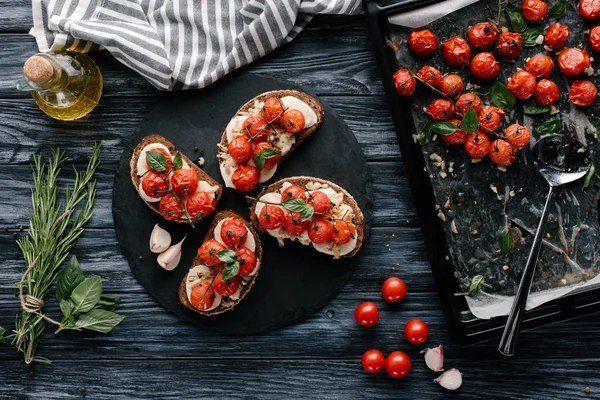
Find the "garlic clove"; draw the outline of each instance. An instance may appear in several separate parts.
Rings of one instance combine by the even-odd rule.
[[[424,359],[427,367],[433,371],[438,372],[443,371],[444,356],[443,349],[441,345],[437,346],[439,347],[425,349],[420,352],[425,354]]]
[[[447,371],[446,371],[440,375],[437,379],[434,379],[434,382],[439,384],[444,388],[448,390],[457,390],[462,384],[462,373],[457,369],[453,368]]]
[[[160,253],[168,249],[171,244],[171,237],[169,233],[165,230],[160,227],[158,223],[154,227],[150,237],[150,248],[151,252],[156,253]]]
[[[188,234],[178,243],[170,247],[158,255],[157,260],[158,264],[163,268],[169,271],[173,270],[179,263],[181,259],[182,244],[186,238]]]

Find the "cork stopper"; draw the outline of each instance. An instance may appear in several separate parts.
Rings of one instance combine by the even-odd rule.
[[[29,80],[37,84],[42,84],[46,83],[52,79],[54,75],[55,71],[53,64],[49,58],[43,56],[35,55],[29,58],[25,63],[23,69],[23,75]],[[60,73],[60,69],[58,69],[56,73]]]

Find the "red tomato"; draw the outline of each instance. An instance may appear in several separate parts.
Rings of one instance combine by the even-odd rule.
[[[449,100],[443,99],[436,99],[427,107],[424,108],[425,113],[429,115],[432,120],[439,121],[448,121],[453,117],[454,113],[454,105]]]
[[[284,227],[287,233],[294,235],[300,235],[307,231],[311,221],[302,221],[301,217],[299,212],[290,212],[285,215]]]
[[[585,18],[585,19],[592,20],[596,19],[600,17],[600,1],[596,0],[581,0],[579,4],[579,14]]]
[[[480,111],[483,106],[481,99],[476,95],[472,93],[463,93],[457,100],[455,103],[455,110],[456,114],[460,116],[464,116],[470,107],[473,107],[476,113]]]
[[[228,152],[232,157],[234,161],[238,164],[243,164],[249,161],[252,154],[252,146],[246,137],[238,137],[231,142],[228,146]]]
[[[592,50],[596,52],[600,52],[600,26],[594,26],[594,27],[590,29],[588,37],[588,42],[591,49]]]
[[[483,106],[478,115],[478,119],[480,127],[483,127],[482,132],[495,132],[500,126],[502,121],[502,117],[505,115],[504,111],[497,107],[493,106]]]
[[[261,116],[250,116],[243,122],[242,127],[242,131],[250,141],[258,142],[263,140],[267,137],[268,133],[268,125],[265,119]]]
[[[354,225],[350,223],[340,220],[335,220],[333,223],[333,243],[338,245],[342,245],[348,243],[352,239],[356,237],[356,229]]]
[[[568,48],[563,50],[562,50],[558,57],[558,64],[561,71],[564,75],[571,76],[575,76],[580,74],[584,72],[590,65],[590,58],[588,54],[585,50],[574,48]]]
[[[491,47],[495,45],[498,38],[498,29],[493,23],[489,22],[483,22],[475,25],[470,28],[468,34],[468,40],[469,44],[478,49],[483,49]]]
[[[364,302],[357,306],[354,312],[354,316],[357,323],[362,326],[369,327],[375,325],[379,320],[379,314],[377,306],[372,302]]]
[[[385,364],[385,358],[382,352],[376,349],[372,349],[365,352],[362,357],[362,365],[365,371],[372,373],[377,373],[382,370]]]
[[[539,105],[546,106],[552,105],[557,102],[560,96],[560,92],[558,87],[555,83],[547,79],[543,79],[537,82],[535,93],[534,91],[534,97],[536,101]]]
[[[441,85],[443,77],[440,71],[434,67],[427,65],[422,67],[418,73],[417,72],[417,77],[424,81],[426,83],[432,86],[437,88]]]
[[[309,227],[308,232],[309,239],[314,243],[318,244],[325,243],[331,243],[333,239],[334,234],[333,225],[329,220],[325,219],[317,219],[312,222]]]
[[[195,192],[188,196],[186,204],[186,209],[191,218],[195,218],[199,216],[202,218],[204,218],[214,212],[216,208],[216,201],[213,196],[206,192]]]
[[[221,226],[220,236],[223,242],[227,247],[232,248],[236,248],[242,245],[246,242],[248,235],[248,230],[243,220],[236,218],[227,218]]]
[[[299,110],[293,109],[289,109],[283,112],[281,117],[282,123],[285,129],[289,133],[296,134],[304,130],[305,124],[305,119],[303,114]]]
[[[499,64],[491,53],[483,52],[474,56],[470,64],[470,70],[473,75],[478,79],[483,80],[491,79],[497,76],[500,71],[500,66]]]
[[[158,172],[154,171],[156,173],[164,175],[168,173],[171,170],[172,166],[172,158],[169,152],[162,148],[152,148],[148,151],[157,152],[159,152],[165,156],[167,162],[167,166],[165,171]],[[148,158],[146,158],[146,161],[147,167],[153,171],[149,163],[148,162]]]
[[[261,153],[264,149],[269,148],[273,148],[273,147],[270,143],[266,142],[261,142],[256,145],[253,152],[253,158],[255,161],[259,153]],[[282,155],[278,154],[273,157],[265,159],[264,164],[264,168],[271,168],[275,166],[279,163],[281,156]]]
[[[397,379],[401,379],[405,377],[410,373],[411,367],[411,362],[409,356],[405,353],[401,351],[395,351],[389,354],[385,362],[385,368],[387,373],[392,377]]]
[[[171,194],[167,194],[161,198],[159,206],[159,210],[162,216],[166,219],[172,221],[180,219],[184,214],[175,196]]]
[[[541,22],[545,18],[548,13],[548,5],[544,1],[538,0],[525,0],[522,4],[522,13],[524,18],[529,21],[534,22]]]
[[[307,195],[303,188],[299,186],[295,185],[291,185],[287,187],[286,187],[282,193],[281,197],[281,201],[284,201],[293,198],[297,198],[301,199],[305,201],[307,200]]]
[[[564,48],[568,39],[570,33],[568,27],[557,22],[548,27],[546,31],[544,40],[547,47],[553,51],[558,50]]]
[[[264,119],[269,123],[279,122],[283,113],[284,109],[283,103],[280,98],[274,97],[269,97],[264,101],[263,110]]]
[[[193,306],[194,307],[199,310],[207,310],[213,306],[215,297],[214,290],[209,281],[201,281],[193,287],[190,295],[190,299]]]
[[[449,135],[440,135],[441,138],[445,143],[450,144],[463,144],[467,136],[465,132],[459,129],[453,133]],[[447,121],[458,127],[460,127],[461,121],[458,119],[453,119],[449,121]]]
[[[395,86],[397,93],[401,96],[411,96],[414,92],[416,88],[417,83],[415,78],[411,74],[408,69],[399,69],[393,76]]]
[[[491,143],[491,149],[489,155],[490,159],[496,164],[502,166],[507,166],[511,165],[514,161],[516,156],[516,151],[514,147],[508,142],[502,139],[497,139]]]
[[[328,196],[324,193],[320,191],[315,191],[310,194],[307,203],[313,207],[315,213],[322,214],[326,214],[330,212],[333,206]]]
[[[550,76],[554,63],[550,57],[545,55],[538,54],[528,60],[527,61],[525,67],[527,71],[537,78],[546,78],[550,77]]]
[[[240,268],[238,274],[240,276],[249,276],[255,269],[257,265],[257,258],[255,254],[247,247],[241,246],[236,251],[237,259],[240,265]]]
[[[414,31],[409,34],[408,40],[408,44],[409,48],[416,56],[421,57],[426,57],[432,55],[437,50],[438,44],[438,40],[436,36],[431,30],[425,29],[426,30]]]
[[[403,299],[407,293],[407,289],[406,285],[402,279],[395,277],[390,277],[383,283],[382,288],[382,295],[384,299],[388,302],[396,302]]]
[[[429,331],[428,327],[426,323],[419,319],[410,319],[406,324],[404,328],[404,334],[406,339],[412,344],[421,344],[427,341],[428,337]]]
[[[496,54],[500,57],[507,59],[513,59],[519,56],[521,52],[523,45],[523,41],[522,37],[519,33],[509,32],[505,32],[500,34],[499,41],[496,50]]]
[[[479,159],[484,157],[489,154],[491,143],[486,135],[478,131],[476,131],[468,136],[464,143],[465,152],[472,158]]]
[[[198,251],[198,255],[204,264],[208,266],[217,266],[223,263],[217,256],[217,253],[227,249],[223,245],[214,239],[210,239],[203,242]]]
[[[444,59],[448,65],[458,67],[463,67],[469,63],[470,58],[471,54],[471,50],[469,44],[462,38],[458,36],[455,36],[442,43],[442,54]]]
[[[521,100],[525,100],[531,97],[535,91],[536,83],[536,78],[530,73],[524,70],[517,70],[512,76],[508,83],[508,88],[517,98]]]
[[[213,285],[214,291],[223,296],[230,296],[236,293],[240,285],[240,281],[238,276],[235,276],[225,281],[222,280],[222,272],[219,272],[216,276]]]
[[[578,106],[587,107],[591,106],[595,104],[597,100],[598,94],[597,90],[595,86],[592,82],[583,80],[578,80],[573,82],[570,89],[569,98],[570,102]]]
[[[285,214],[282,208],[283,207],[265,204],[261,211],[259,215],[259,222],[261,226],[265,229],[270,230],[274,230],[279,228],[283,226],[285,219]]]
[[[142,178],[142,189],[146,195],[150,197],[157,198],[161,197],[168,192],[168,187],[165,181],[163,173],[158,173],[151,170]]]
[[[195,192],[198,186],[199,182],[199,178],[197,174],[194,169],[189,168],[183,169],[183,168],[173,172],[170,178],[171,187],[174,192],[181,198],[187,194]]]
[[[441,82],[440,89],[443,93],[450,97],[454,97],[461,93],[463,89],[463,82],[462,78],[458,75],[454,74],[448,74],[443,77]]]
[[[238,167],[234,172],[232,176],[232,182],[236,189],[242,192],[248,192],[254,190],[257,186],[259,182],[260,176],[260,171],[256,167],[245,164]]]
[[[512,124],[506,128],[505,132],[505,136],[508,141],[517,149],[522,149],[529,143],[531,136],[530,130],[526,126],[522,126],[517,124]]]

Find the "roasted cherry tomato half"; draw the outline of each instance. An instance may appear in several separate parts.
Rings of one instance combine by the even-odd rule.
[[[256,143],[261,141],[265,139],[269,133],[267,121],[261,116],[250,116],[243,122],[242,126],[242,130],[248,139]]]
[[[182,168],[173,172],[170,178],[171,187],[174,192],[181,198],[187,194],[195,192],[197,188],[199,183],[199,179],[197,174],[194,169],[188,168]]]
[[[560,96],[560,92],[558,86],[553,82],[547,79],[543,79],[537,82],[535,93],[534,91],[534,97],[536,101],[539,105],[546,106],[552,105],[557,102]]]
[[[524,18],[529,21],[534,22],[541,22],[545,18],[548,13],[548,5],[544,1],[538,0],[525,0],[522,4],[522,13]]]
[[[411,96],[414,92],[416,88],[417,84],[416,80],[411,74],[408,69],[399,69],[393,76],[395,86],[397,93],[401,96]]]
[[[236,248],[240,246],[245,244],[248,236],[248,230],[243,220],[236,218],[229,218],[222,222],[220,233],[220,236],[224,244],[229,248]]]
[[[550,57],[545,55],[538,54],[530,58],[526,63],[525,67],[527,71],[537,78],[546,78],[550,77],[554,63]]]
[[[466,140],[467,134],[463,131],[459,129],[453,133],[449,135],[440,135],[441,138],[445,143],[450,144],[462,144]],[[460,128],[461,121],[458,119],[451,119],[449,122]]]
[[[486,135],[478,131],[468,135],[464,143],[464,148],[467,155],[473,158],[478,159],[482,158],[489,154],[490,148],[491,143]]]
[[[260,171],[255,167],[250,165],[244,164],[246,165],[241,165],[236,169],[232,175],[232,182],[236,189],[242,192],[248,192],[254,190],[257,186],[259,182],[260,176]]]
[[[454,105],[449,100],[443,99],[436,99],[427,107],[424,108],[425,113],[429,115],[432,120],[436,121],[448,121],[453,117],[454,113]]]
[[[594,26],[594,27],[590,29],[588,37],[588,42],[591,49],[592,50],[596,52],[600,52],[600,26]]]
[[[544,41],[546,45],[550,50],[554,51],[559,50],[565,47],[567,41],[570,33],[568,27],[557,22],[553,24],[549,27],[546,30]]]
[[[516,149],[508,142],[502,139],[496,139],[491,144],[489,156],[492,161],[496,164],[500,166],[507,166],[511,165],[514,161],[516,156]]]
[[[301,235],[308,230],[310,225],[310,221],[302,221],[301,216],[299,212],[290,212],[285,215],[284,227],[286,232],[292,235],[297,235],[297,236]]]
[[[594,105],[596,103],[598,95],[597,88],[592,82],[584,80],[578,80],[573,82],[570,89],[569,98],[570,102],[578,106],[587,107]]]
[[[437,50],[438,46],[438,40],[436,36],[432,31],[426,29],[424,30],[414,31],[409,34],[408,40],[408,44],[409,48],[416,56],[421,57],[426,57],[432,55]]]
[[[496,50],[496,54],[500,57],[506,59],[513,59],[519,56],[522,50],[523,45],[523,41],[522,37],[519,33],[511,32],[505,32],[500,34]]]
[[[441,72],[436,68],[432,66],[427,65],[422,67],[418,73],[417,72],[417,77],[424,81],[426,83],[436,88],[440,87],[443,78]]]
[[[383,283],[382,288],[382,295],[385,301],[390,302],[396,302],[403,299],[407,293],[407,289],[406,285],[402,279],[395,277],[390,277]]]
[[[512,124],[506,128],[505,132],[505,136],[508,141],[517,149],[523,149],[530,141],[531,133],[528,127],[517,124]]]
[[[404,334],[406,339],[412,344],[421,344],[427,341],[429,333],[429,329],[426,323],[419,319],[410,319],[406,324],[404,328]]]
[[[263,116],[267,123],[275,123],[280,122],[282,115],[284,111],[284,107],[283,103],[280,98],[274,97],[269,97],[264,101],[263,110]]]
[[[354,225],[350,223],[340,220],[335,220],[333,223],[333,243],[338,245],[342,245],[348,243],[351,239],[356,238],[356,229]]]
[[[246,137],[236,137],[228,146],[228,152],[236,163],[237,164],[243,164],[248,162],[252,155],[252,146]]]
[[[173,194],[167,194],[161,198],[159,206],[159,210],[161,214],[165,219],[173,221],[181,218],[185,215],[179,203]]]
[[[354,316],[357,323],[362,326],[369,327],[375,325],[379,320],[379,314],[377,306],[372,302],[364,302],[357,306],[354,312]]]
[[[491,79],[497,76],[500,71],[500,66],[498,61],[494,57],[491,53],[483,52],[474,56],[470,64],[470,70],[473,75],[478,79],[483,80]]]
[[[333,224],[329,220],[325,219],[315,219],[310,225],[308,229],[308,234],[309,238],[312,242],[317,244],[326,243],[332,243],[334,235]]]
[[[497,130],[501,125],[503,116],[505,115],[504,111],[497,107],[493,106],[485,106],[478,112],[478,118],[479,124],[483,132],[493,132]]]
[[[304,130],[305,126],[305,118],[301,111],[294,109],[289,109],[284,111],[281,117],[282,124],[287,132],[292,134],[296,134]]]
[[[205,280],[200,282],[193,286],[190,298],[192,306],[199,310],[205,310],[209,309],[213,306],[215,298],[214,290],[211,285],[210,281]]]
[[[470,107],[474,107],[473,108],[477,114],[483,106],[482,100],[476,95],[472,93],[464,93],[455,101],[455,110],[456,114],[462,117],[467,112]]]
[[[594,20],[600,18],[600,2],[597,0],[581,0],[579,4],[579,14],[586,19],[590,20]]]
[[[254,252],[252,252],[248,247],[242,246],[236,250],[236,254],[240,267],[238,274],[240,276],[249,276],[255,269],[257,265],[257,258]]]
[[[536,85],[536,78],[530,73],[524,70],[517,70],[512,76],[508,83],[508,88],[514,95],[516,97],[521,100],[525,100],[531,97],[534,93]]]
[[[448,65],[458,67],[463,67],[468,64],[471,56],[471,50],[469,44],[462,38],[458,36],[455,36],[442,43],[442,54],[444,59]]]
[[[197,253],[200,258],[205,265],[214,267],[223,263],[216,255],[221,251],[226,250],[225,246],[213,239],[211,239],[203,242],[199,249]]]
[[[214,197],[209,193],[200,191],[201,192],[195,192],[188,196],[186,204],[186,209],[191,218],[199,217],[204,218],[214,212],[216,208],[216,201]]]
[[[385,358],[382,352],[376,349],[372,349],[365,352],[362,357],[362,365],[365,371],[372,373],[376,373],[380,372],[383,368],[385,364]]]
[[[448,74],[443,77],[439,90],[450,97],[454,97],[461,93],[463,89],[463,82],[462,78],[458,75],[454,74]]]
[[[253,154],[252,156],[255,161],[257,157],[264,149],[270,148],[274,148],[270,143],[266,142],[261,142],[256,145],[254,149]],[[266,158],[264,162],[264,168],[271,168],[277,165],[281,158],[281,156],[282,155],[278,154],[274,156],[269,158]]]
[[[155,198],[160,198],[168,192],[168,187],[165,181],[164,173],[158,173],[152,170],[150,170],[142,179],[142,189],[147,196]]]
[[[410,373],[411,369],[411,361],[408,355],[401,351],[395,351],[389,354],[385,362],[385,369],[388,374],[392,377],[397,379],[401,379],[405,377]]]
[[[155,173],[164,175],[168,173],[172,168],[172,158],[169,152],[162,148],[156,147],[158,148],[153,148],[148,151],[157,152],[158,152],[164,155],[167,162],[167,165],[165,171],[158,172],[153,170],[148,161],[148,158],[146,158],[146,163],[148,168],[155,172]]]
[[[285,219],[285,213],[282,207],[280,206],[265,204],[260,212],[259,217],[259,222],[261,226],[265,229],[269,230],[273,230],[278,229],[283,226]]]
[[[216,276],[213,283],[213,287],[216,292],[222,296],[230,296],[236,293],[240,286],[240,281],[238,276],[235,276],[223,282],[221,271]]]
[[[469,29],[468,36],[468,41],[470,45],[478,49],[483,49],[491,47],[495,45],[498,38],[498,30],[494,23],[488,22],[482,22],[477,24],[476,24]]]
[[[590,65],[590,58],[587,51],[581,49],[575,48],[568,48],[563,50],[562,50],[558,57],[558,65],[561,71],[564,75],[571,76],[575,76],[580,74],[584,72]]]
[[[315,213],[320,214],[326,214],[330,212],[333,206],[330,199],[324,192],[320,191],[314,191],[308,196],[307,203],[313,207]]]
[[[301,199],[305,201],[307,200],[307,195],[303,188],[299,186],[295,185],[290,185],[284,189],[281,195],[281,201],[284,201],[293,198],[297,198]]]

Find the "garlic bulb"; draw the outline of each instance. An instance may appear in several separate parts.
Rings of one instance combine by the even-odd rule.
[[[158,264],[166,270],[170,271],[174,269],[179,264],[181,257],[181,249],[183,241],[186,239],[187,234],[180,242],[170,247],[166,250],[164,252],[160,253],[157,259]]]
[[[425,362],[428,368],[436,372],[443,371],[444,355],[442,345],[434,348],[430,348],[422,350],[421,353],[425,353]]]
[[[461,372],[457,369],[453,368],[443,373],[436,379],[434,379],[434,382],[439,384],[444,388],[450,390],[457,390],[462,384],[462,376]]]
[[[168,249],[171,243],[171,237],[169,233],[165,230],[160,227],[158,223],[154,227],[150,237],[150,248],[151,252],[156,253],[160,253]]]

